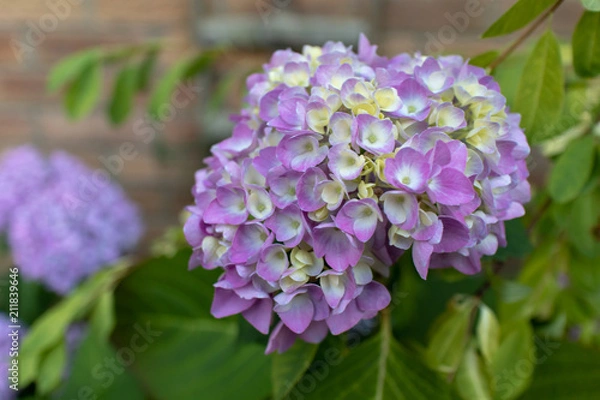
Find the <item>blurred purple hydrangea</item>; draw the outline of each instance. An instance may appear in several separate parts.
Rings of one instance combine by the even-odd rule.
[[[258,330],[270,336],[267,352],[287,350],[298,337],[309,342],[320,342],[330,332],[336,335],[348,330],[364,319],[372,318],[390,303],[390,293],[375,277],[388,275],[390,266],[406,251],[410,251],[417,273],[425,279],[430,268],[453,267],[466,275],[481,271],[480,257],[496,253],[497,247],[506,245],[503,222],[524,215],[523,204],[530,199],[526,158],[530,150],[519,124],[520,116],[509,111],[494,79],[458,56],[432,57],[402,54],[390,59],[376,55],[376,49],[361,35],[357,54],[341,43],[328,42],[322,47],[305,46],[301,55],[290,50],[276,51],[262,73],[249,76],[247,105],[236,118],[232,137],[215,145],[204,169],[198,170],[193,191],[196,205],[189,208],[191,214],[184,228],[187,240],[195,249],[189,265],[225,269],[217,284],[211,313],[218,318],[240,313]],[[271,331],[274,312],[279,320]]]
[[[52,290],[60,294],[66,294],[83,279],[115,260],[135,246],[140,238],[142,230],[137,208],[126,196],[120,187],[110,181],[107,175],[98,174],[90,170],[78,160],[63,152],[56,152],[46,159],[35,149],[29,146],[22,146],[6,153],[0,162],[0,181],[3,185],[0,200],[0,233],[7,233],[8,243],[15,263],[25,279],[40,281]]]

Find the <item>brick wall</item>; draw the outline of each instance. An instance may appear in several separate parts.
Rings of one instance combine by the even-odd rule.
[[[125,162],[116,176],[134,200],[141,205],[148,230],[147,241],[159,234],[166,226],[176,223],[178,213],[190,200],[189,192],[193,179],[193,171],[201,165],[202,155],[205,151],[199,132],[197,103],[178,110],[175,117],[150,144],[143,143],[134,133],[134,124],[142,119],[144,99],[140,99],[133,117],[124,125],[116,129],[107,122],[101,109],[79,123],[66,120],[57,96],[45,94],[45,77],[53,63],[72,52],[92,46],[140,43],[150,39],[165,39],[169,44],[161,56],[160,69],[195,48],[194,29],[195,12],[200,9],[216,12],[241,11],[258,15],[260,6],[274,12],[320,13],[338,15],[375,15],[377,36],[383,53],[390,54],[402,51],[457,51],[469,56],[488,48],[486,43],[477,40],[478,35],[514,1],[488,0],[381,0],[382,9],[372,10],[374,2],[367,0],[245,0],[213,1],[212,7],[200,7],[191,0],[0,0],[0,150],[26,142],[33,142],[46,151],[62,148],[81,156],[92,168],[105,168],[100,158],[116,155],[123,142],[133,142],[139,154],[133,159]],[[567,34],[578,17],[580,9],[577,0],[569,0],[554,23],[560,31]],[[34,44],[21,60],[11,47],[14,40]],[[460,19],[467,11],[467,3],[479,4],[471,12],[477,16]],[[265,59],[256,56],[245,58],[249,65],[258,65]],[[107,85],[112,81],[108,72],[106,79]],[[494,43],[505,43],[505,38]],[[39,28],[46,32],[39,35]]]

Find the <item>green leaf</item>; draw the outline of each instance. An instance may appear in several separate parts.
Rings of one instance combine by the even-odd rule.
[[[455,379],[455,384],[457,391],[464,400],[491,400],[493,399],[489,377],[486,372],[484,365],[482,361],[477,353],[475,343],[472,341],[467,348],[462,361],[457,371]]]
[[[272,370],[273,394],[274,400],[279,400],[284,398],[302,377],[311,364],[319,346],[301,341],[296,341],[296,343],[287,351],[282,354],[275,353],[273,357]]]
[[[519,0],[504,14],[485,31],[482,36],[484,38],[499,36],[511,33],[522,28],[528,24],[553,4],[556,3],[556,0]]]
[[[479,318],[476,329],[477,341],[480,350],[485,360],[489,363],[491,363],[498,349],[500,340],[500,325],[493,311],[489,307],[482,303],[479,306],[480,313],[479,314]]]
[[[595,12],[587,11],[584,12],[575,29],[572,39],[573,63],[576,73],[580,76],[586,78],[596,77],[600,72],[600,12]]]
[[[154,69],[157,59],[159,52],[158,48],[154,48],[147,52],[144,58],[139,67],[138,75],[137,89],[142,91],[147,89],[149,85],[150,78]]]
[[[110,119],[113,124],[119,124],[123,122],[130,113],[133,107],[135,94],[138,84],[137,68],[130,66],[125,66],[119,73],[116,79],[111,99],[109,104],[108,113]]]
[[[66,84],[74,81],[91,65],[99,63],[102,57],[102,53],[97,49],[93,49],[74,54],[65,58],[53,67],[49,74],[47,84],[47,89],[52,92],[57,90]]]
[[[177,86],[181,83],[208,69],[212,64],[217,55],[220,53],[220,50],[210,50],[201,53],[195,56],[181,61],[175,65],[161,78],[153,92],[149,101],[148,107],[148,111],[151,117],[157,120],[161,120],[161,115],[164,111],[164,107],[171,106],[171,97]]]
[[[187,266],[191,251],[185,250],[172,257],[159,257],[141,265],[120,284],[115,293],[117,320],[117,327],[113,336],[121,346],[130,346],[135,352],[135,374],[154,399],[196,400],[199,396],[208,399],[262,400],[271,393],[271,358],[264,355],[264,344],[248,343],[241,339],[237,319],[216,320],[209,314],[214,290],[213,285],[219,275],[219,271],[209,271],[199,268],[189,271]],[[131,345],[133,336],[138,338],[135,347]]]
[[[539,142],[560,116],[564,99],[564,79],[559,46],[553,32],[549,29],[539,40],[528,59],[519,83],[519,86],[515,101],[515,111],[522,113],[522,126],[532,142]]]
[[[97,333],[99,337],[108,341],[116,323],[114,305],[114,294],[111,290],[107,292],[103,293],[92,311],[90,323],[91,328]]]
[[[529,239],[529,237],[522,218],[512,220],[505,222],[505,226],[507,242],[507,247],[500,247],[497,252],[493,257],[495,259],[505,261],[512,258],[517,259],[522,258],[529,254],[534,249]]]
[[[97,335],[95,331],[90,329],[80,345],[75,355],[69,378],[60,392],[60,399],[78,399],[82,398],[143,400],[144,396],[136,382],[127,368],[132,359],[130,354],[134,354],[131,347],[122,347],[117,354],[106,340]]]
[[[432,335],[425,354],[429,365],[433,368],[444,373],[454,373],[458,367],[464,352],[466,346],[470,338],[470,322],[473,316],[472,314],[477,304],[477,300],[473,298],[464,296],[456,296],[449,304],[447,309],[432,326]]]
[[[93,62],[85,67],[81,73],[70,85],[67,90],[64,100],[65,108],[69,117],[73,119],[78,119],[88,114],[95,106],[100,96],[102,87],[102,75],[101,64],[98,62]]]
[[[555,345],[551,347],[546,345],[542,346],[538,349],[537,366],[530,388],[526,391],[521,400],[537,400],[541,399],[564,400],[596,400],[600,391],[600,352],[596,349],[584,348],[574,343],[562,342],[559,347]]]
[[[535,367],[534,362],[535,359],[533,341],[533,333],[529,322],[524,321],[514,327],[514,329],[507,333],[501,343],[497,351],[491,366],[491,370],[494,382],[496,382],[496,399],[503,400],[516,399],[527,387],[531,379],[531,376]]]
[[[36,379],[41,364],[44,360],[45,354],[60,343],[63,339],[69,325],[85,316],[104,292],[112,290],[117,281],[127,272],[127,267],[124,263],[115,267],[104,269],[86,281],[68,296],[45,313],[32,325],[27,336],[25,337],[21,348],[20,361],[22,365],[20,380],[21,387],[25,387]]]
[[[600,11],[600,0],[581,0],[582,3],[585,8],[591,11]]]
[[[491,64],[499,55],[499,51],[492,50],[480,54],[474,57],[469,60],[469,64],[480,67],[485,68]]]
[[[39,394],[43,396],[48,394],[59,386],[63,376],[67,358],[67,352],[65,340],[61,340],[56,346],[49,351],[40,367],[40,371],[38,376],[36,389]]]
[[[560,157],[552,170],[549,181],[549,195],[558,203],[565,203],[577,198],[588,181],[593,170],[595,153],[594,136],[587,135],[571,142],[565,151]]]
[[[600,241],[597,237],[595,231],[600,221],[600,207],[597,206],[600,204],[600,194],[590,192],[581,195],[572,203],[565,206],[570,208],[566,226],[569,241],[574,245],[576,249],[584,255],[591,258],[600,257]]]
[[[399,344],[393,337],[389,329],[384,326],[379,334],[354,348],[344,360],[337,366],[327,366],[328,375],[321,375],[306,379],[307,385],[298,385],[291,393],[290,398],[302,398],[309,400],[424,400],[434,399],[440,400],[457,398],[448,385]],[[316,384],[308,386],[311,381]]]

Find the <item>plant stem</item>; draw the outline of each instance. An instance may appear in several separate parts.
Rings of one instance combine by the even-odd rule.
[[[551,16],[554,12],[565,0],[558,0],[555,4],[546,11],[526,30],[504,51],[492,62],[489,66],[490,73],[511,54],[542,24],[547,18]]]

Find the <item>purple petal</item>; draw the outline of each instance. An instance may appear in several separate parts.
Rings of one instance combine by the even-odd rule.
[[[422,279],[426,279],[428,271],[430,259],[433,251],[433,246],[426,242],[419,241],[415,241],[413,245],[412,252],[412,256],[415,267],[417,271]]]
[[[264,334],[268,334],[271,323],[272,317],[272,312],[273,302],[271,298],[257,300],[251,307],[246,310],[242,312],[243,317],[253,326],[260,332]]]
[[[322,170],[318,168],[309,168],[302,176],[299,180],[297,185],[296,192],[298,199],[298,204],[301,210],[308,212],[315,211],[327,204],[321,199],[321,194],[317,189],[318,185],[322,182],[326,180],[326,176]]]
[[[257,301],[254,299],[250,300],[241,298],[231,290],[216,288],[214,297],[211,308],[211,314],[217,318],[221,318],[237,314],[250,308]]]
[[[354,327],[359,323],[363,316],[363,312],[358,307],[355,301],[351,301],[347,306],[344,311],[338,314],[332,314],[327,318],[326,322],[330,330],[333,335],[337,335],[347,331]]]
[[[353,238],[330,223],[318,225],[313,231],[314,237],[314,249],[316,257],[324,257],[330,267],[337,271],[343,271],[349,267],[357,264],[363,252],[364,245]]]
[[[432,201],[447,205],[459,205],[467,203],[471,201],[475,195],[475,191],[471,182],[462,172],[452,168],[444,168],[441,172],[432,178],[429,182],[427,192]]]
[[[389,305],[391,301],[391,296],[387,288],[382,284],[376,281],[372,281],[364,287],[362,293],[358,296],[356,300],[358,308],[363,311],[380,311]]]
[[[425,188],[430,173],[431,167],[424,155],[411,148],[401,148],[394,158],[390,158],[385,161],[384,174],[389,183],[399,188],[415,193],[421,193]]]
[[[283,323],[284,322],[279,322],[270,335],[267,347],[264,354],[269,354],[275,351],[282,353],[286,351],[291,348],[295,341],[297,337],[297,335],[288,329]]]
[[[229,256],[232,263],[246,263],[257,257],[262,247],[268,245],[272,238],[262,224],[257,222],[250,222],[239,227],[236,232],[230,249]]]
[[[274,310],[279,316],[285,325],[293,332],[299,334],[306,330],[313,318],[314,314],[314,306],[308,294],[302,293],[297,295],[296,295],[286,304],[277,304],[274,308]]]

